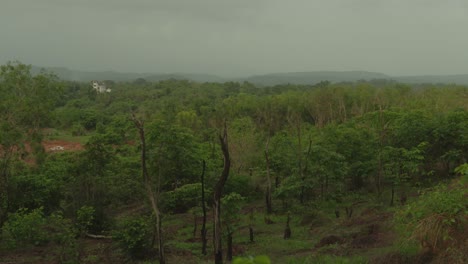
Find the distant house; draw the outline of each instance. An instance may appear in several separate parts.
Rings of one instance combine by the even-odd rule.
[[[91,83],[94,90],[96,90],[97,93],[110,93],[111,91],[111,89],[107,88],[105,83],[97,81],[92,81]]]

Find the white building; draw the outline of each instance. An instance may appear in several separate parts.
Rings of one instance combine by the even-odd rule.
[[[103,93],[107,92],[107,93],[111,92],[111,89],[107,88],[105,84],[101,82],[95,81],[91,81],[93,89],[95,89],[97,93]]]

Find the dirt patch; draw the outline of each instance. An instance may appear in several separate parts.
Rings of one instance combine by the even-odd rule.
[[[379,212],[374,213],[373,214],[371,210],[366,212],[367,213],[361,214],[361,216],[351,218],[343,222],[343,226],[352,227],[350,226],[365,225],[369,225],[375,223],[382,223],[386,221],[391,218],[393,214],[389,212],[385,212],[377,213]]]
[[[374,258],[369,261],[369,263],[374,264],[420,264],[433,263],[434,258],[434,254],[428,251],[423,251],[418,254],[413,256],[409,256],[401,255],[403,254],[397,252],[393,252],[377,257]],[[442,262],[445,263],[447,262]]]
[[[315,248],[319,248],[330,245],[337,244],[342,244],[346,241],[344,239],[338,236],[334,235],[330,235],[323,238],[315,245]]]
[[[50,140],[48,141],[44,141],[42,144],[46,152],[50,153],[66,151],[79,151],[84,149],[83,145],[80,143],[76,142],[72,142],[57,140]]]

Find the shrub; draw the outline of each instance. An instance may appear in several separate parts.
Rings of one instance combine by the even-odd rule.
[[[229,177],[224,188],[224,193],[226,194],[233,193],[237,193],[241,195],[243,197],[250,198],[258,194],[250,183],[251,181],[251,177],[247,175],[234,175],[231,177]]]
[[[396,216],[396,220],[399,225],[401,231],[412,240],[416,240],[424,247],[432,251],[436,251],[442,248],[446,241],[450,239],[452,235],[456,232],[463,223],[467,214],[466,205],[466,190],[463,185],[459,184],[449,187],[444,185],[440,185],[422,194],[418,200],[412,203],[407,204]]]
[[[55,243],[58,247],[58,256],[60,259],[60,263],[79,263],[79,252],[77,242],[75,238],[77,232],[74,228],[71,220],[63,218],[63,216],[60,212],[56,212],[48,217],[47,225],[45,227],[48,233],[48,237],[51,242]]]
[[[43,213],[43,209],[39,208],[32,210],[22,208],[8,217],[8,220],[2,228],[2,238],[6,243],[6,247],[10,249],[18,248],[28,246],[42,245],[48,243],[54,243],[58,249],[57,255],[60,259],[60,263],[78,263],[79,254],[75,237],[76,232],[70,220],[64,218],[60,212],[55,212],[46,218]]]
[[[88,232],[89,228],[92,226],[94,218],[95,211],[93,207],[91,206],[82,206],[77,212],[77,216],[76,223],[78,230],[79,231],[81,235],[83,235]]]
[[[201,204],[201,183],[195,183],[193,184],[187,184],[180,187],[172,191],[167,192],[162,195],[161,202],[162,207],[164,211],[176,213],[183,213],[188,211],[188,210]],[[210,197],[210,193],[205,193],[205,197],[208,198]]]
[[[9,216],[7,221],[2,228],[2,237],[6,244],[7,248],[14,248],[29,245],[39,245],[47,243],[47,234],[44,228],[46,223],[46,219],[43,214],[43,207],[30,211],[27,209],[23,208],[14,213]]]
[[[149,249],[150,245],[151,230],[148,218],[142,217],[137,217],[139,218],[126,219],[122,224],[120,228],[113,233],[113,238],[117,241],[119,245],[126,254],[133,258],[142,258],[146,254]]]

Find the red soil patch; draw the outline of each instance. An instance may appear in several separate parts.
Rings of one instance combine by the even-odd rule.
[[[84,148],[82,144],[77,142],[72,142],[57,140],[52,140],[48,141],[44,141],[42,144],[46,152],[51,153],[55,152],[70,151],[76,151],[83,150]]]

